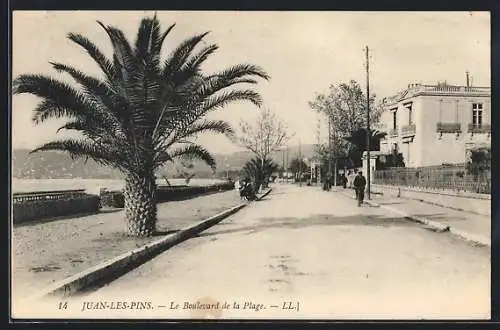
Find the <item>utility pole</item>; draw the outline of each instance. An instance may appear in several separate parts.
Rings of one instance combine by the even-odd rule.
[[[335,130],[332,130],[333,144],[332,150],[332,154],[334,159],[334,170],[333,174],[334,180],[334,187],[338,186],[337,185],[337,157],[335,154],[335,150],[333,149],[336,145],[336,137]]]
[[[284,176],[286,171],[285,168],[285,150],[283,149],[281,150],[282,162],[282,173],[281,177],[283,183],[284,181]]]
[[[302,161],[301,146],[301,142],[299,139],[299,163],[298,161],[299,169],[299,185],[301,188],[302,184],[301,180],[302,178]]]
[[[288,173],[289,165],[288,150],[288,144],[286,147],[286,183],[288,183]]]
[[[370,141],[371,137],[370,124],[370,104],[369,81],[369,49],[366,45],[366,84],[367,94],[366,119],[367,123],[366,134],[366,140],[367,162],[367,200],[371,199],[370,196],[370,191],[371,171],[370,164],[371,160],[370,155]]]
[[[331,117],[329,114],[328,121],[328,172],[327,179],[328,179],[332,172],[332,132]]]

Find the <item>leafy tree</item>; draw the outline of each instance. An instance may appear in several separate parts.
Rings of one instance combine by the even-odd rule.
[[[484,179],[485,175],[491,168],[491,150],[487,148],[481,148],[470,151],[469,158],[466,164],[466,170],[468,175],[473,175],[475,181],[479,181],[480,179]]]
[[[350,136],[355,132],[362,128],[366,128],[366,96],[363,92],[360,85],[356,81],[352,80],[347,84],[341,82],[338,86],[330,85],[328,93],[321,94],[317,94],[314,101],[309,102],[310,107],[315,111],[326,116],[330,121],[333,131],[341,138]],[[376,95],[371,93],[370,100],[370,121],[372,126],[377,124],[384,108],[376,102]]]
[[[356,81],[352,80],[347,84],[341,82],[338,86],[330,85],[328,93],[317,94],[314,100],[309,103],[310,107],[316,112],[325,116],[330,127],[329,134],[329,142],[323,144],[320,150],[327,153],[326,162],[328,162],[328,157],[343,162],[349,167],[360,166],[362,151],[366,150],[366,96],[363,92],[360,85]],[[370,95],[370,121],[372,127],[376,127],[384,108],[376,102],[376,94]],[[325,155],[317,154],[324,159]],[[365,140],[362,142],[363,135]],[[375,146],[374,142],[371,146]]]
[[[405,164],[403,155],[399,151],[397,148],[393,148],[390,154],[382,156],[381,158],[377,160],[377,169],[383,170],[388,168],[401,167],[405,167]]]
[[[259,67],[249,64],[236,65],[212,74],[201,72],[201,66],[219,47],[213,43],[197,49],[208,33],[199,34],[182,41],[164,60],[160,59],[162,46],[175,24],[162,31],[156,15],[152,18],[144,18],[140,23],[135,44],[129,42],[122,31],[117,28],[98,22],[108,36],[113,48],[113,55],[110,60],[85,36],[73,33],[67,34],[70,40],[84,49],[104,73],[103,79],[93,77],[67,64],[52,63],[55,70],[70,75],[79,86],[74,86],[48,76],[36,74],[22,74],[13,81],[14,94],[27,93],[40,97],[42,101],[34,110],[33,123],[38,124],[52,118],[66,118],[67,122],[60,128],[80,132],[82,137],[52,141],[37,148],[32,151],[55,150],[67,151],[72,157],[91,158],[103,165],[117,168],[125,176],[125,216],[129,234],[137,236],[150,236],[155,232],[157,215],[155,171],[167,163],[177,158],[191,159],[199,158],[215,169],[216,163],[209,151],[194,142],[193,138],[202,133],[211,132],[233,135],[233,130],[227,122],[206,120],[205,115],[236,101],[249,101],[259,107],[262,102],[261,96],[252,89],[233,89],[237,84],[256,84],[259,78],[268,79],[268,75]]]

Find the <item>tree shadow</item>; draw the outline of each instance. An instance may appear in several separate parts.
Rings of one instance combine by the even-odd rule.
[[[217,230],[201,233],[196,237],[207,237],[216,235],[236,233],[240,232],[246,234],[254,234],[263,230],[277,228],[287,230],[292,230],[318,226],[365,226],[388,227],[407,227],[422,228],[421,225],[403,217],[389,217],[370,215],[336,216],[329,214],[319,214],[304,218],[287,217],[277,218],[260,218],[254,225],[222,230]]]
[[[394,205],[403,204],[405,203],[399,202],[377,202],[378,204],[383,205]]]
[[[182,230],[180,229],[168,229],[160,228],[154,232],[153,235],[154,236],[164,236],[174,234]]]
[[[437,213],[435,214],[414,214],[413,216],[421,218],[425,218],[431,220],[436,220],[446,222],[459,220],[457,221],[471,221],[467,217],[453,216],[451,219],[449,214],[443,213]]]
[[[106,209],[93,212],[87,212],[74,214],[70,215],[66,215],[54,217],[44,218],[40,219],[26,220],[22,222],[13,224],[14,227],[19,227],[32,226],[56,221],[76,219],[100,214],[113,213],[123,211],[123,209],[117,208],[113,208],[111,209]]]

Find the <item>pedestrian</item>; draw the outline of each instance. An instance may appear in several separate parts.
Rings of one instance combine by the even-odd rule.
[[[364,192],[366,184],[366,180],[362,173],[362,171],[359,171],[357,176],[355,177],[354,182],[354,186],[356,193],[356,197],[359,207],[363,203],[364,197]]]
[[[343,173],[342,177],[342,181],[343,187],[345,190],[347,186],[347,178],[345,174],[346,173]]]

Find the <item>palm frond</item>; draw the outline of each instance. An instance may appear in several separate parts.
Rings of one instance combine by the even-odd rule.
[[[69,153],[72,158],[90,158],[100,164],[110,166],[110,165],[124,170],[129,170],[129,163],[126,155],[118,149],[111,147],[113,146],[106,145],[106,146],[97,144],[92,141],[79,140],[73,139],[67,139],[65,140],[59,140],[46,143],[32,150],[30,153],[33,153],[41,151],[64,151]]]
[[[250,77],[259,77],[269,81],[270,77],[264,70],[257,66],[248,64],[241,64],[239,65],[235,65],[218,73],[206,77],[204,85],[202,86],[199,92],[202,96],[209,96],[236,84],[245,83],[254,83],[256,80]]]
[[[158,50],[159,53],[161,50],[162,46],[164,42],[164,41],[168,35],[176,25],[175,23],[174,23],[165,30],[167,31],[164,31],[158,40],[158,44],[153,46]]]
[[[67,35],[68,39],[69,39],[85,49],[90,56],[99,66],[103,72],[107,77],[110,81],[114,81],[116,77],[116,69],[111,61],[99,50],[97,46],[84,36],[74,33],[70,33]]]
[[[113,119],[122,123],[126,122],[128,115],[127,111],[128,105],[126,100],[110,88],[110,85],[103,82],[98,79],[87,75],[81,71],[70,66],[55,62],[50,62],[56,71],[68,73],[71,77],[83,87],[86,94],[90,97],[96,98],[107,108],[107,112],[113,114],[115,118]]]
[[[216,109],[223,107],[229,103],[237,101],[249,101],[258,107],[262,105],[263,101],[260,94],[252,90],[232,90],[228,92],[222,92],[207,99],[202,103],[199,109],[203,114]]]
[[[221,120],[202,120],[204,121],[197,122],[190,126],[183,134],[182,138],[192,136],[200,133],[207,132],[213,132],[227,135],[228,136],[234,136],[235,132],[232,126],[228,122]]]
[[[194,49],[203,39],[209,32],[207,32],[194,36],[183,41],[171,54],[166,60],[163,69],[163,77],[166,78],[170,77],[174,73],[179,71],[182,67],[191,54]]]
[[[97,21],[99,25],[103,28],[108,35],[111,41],[114,51],[114,57],[118,62],[122,70],[122,74],[125,74],[125,79],[129,75],[131,75],[135,72],[137,68],[133,51],[131,46],[127,39],[122,31],[114,27],[110,26],[105,26],[101,21]]]
[[[230,81],[234,79],[241,78],[247,76],[257,76],[266,80],[270,80],[270,76],[260,67],[256,65],[250,64],[239,64],[230,67],[214,75],[216,77],[222,78],[224,80]]]
[[[123,136],[120,123],[115,117],[110,114],[108,110],[99,105],[93,94],[89,95],[82,93],[71,86],[67,84],[43,75],[21,75],[13,81],[13,90],[14,94],[29,93],[42,98],[43,100],[34,110],[32,118],[35,124],[41,123],[50,118],[59,118],[63,117],[76,118],[85,121],[92,122],[96,125],[106,129],[108,133],[114,136]]]
[[[139,27],[135,44],[135,54],[137,58],[149,61],[154,61],[156,60],[159,64],[160,50],[158,47],[160,36],[160,25],[158,21],[155,16],[154,18],[144,18],[142,19]]]
[[[35,123],[39,123],[50,117],[72,116],[81,117],[88,115],[91,110],[85,95],[67,84],[43,75],[31,75],[27,74],[18,76],[13,83],[13,94],[29,93],[39,97],[47,101],[44,106],[39,108],[36,112],[36,116],[34,117]]]
[[[181,71],[188,72],[197,72],[197,71],[202,63],[212,54],[219,48],[217,45],[213,44],[204,48],[195,55],[194,55],[181,67]]]
[[[169,153],[172,159],[178,158],[182,158],[190,160],[198,159],[203,161],[214,170],[216,169],[216,162],[215,160],[208,150],[201,146],[196,144],[189,144],[191,145],[176,148]]]
[[[183,139],[195,137],[202,133],[211,132],[223,134],[230,138],[234,138],[235,132],[231,125],[227,122],[222,120],[202,120],[192,124],[185,129],[177,131],[167,140],[165,140],[165,143],[157,145],[160,148],[167,148],[176,143],[184,143],[189,141]]]

